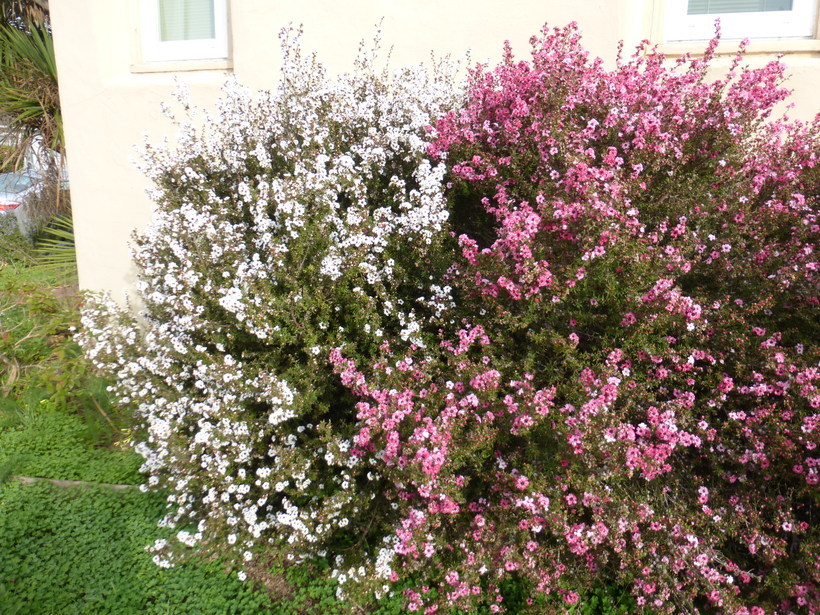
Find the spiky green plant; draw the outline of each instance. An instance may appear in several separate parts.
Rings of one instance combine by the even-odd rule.
[[[5,117],[10,137],[8,144],[14,148],[3,165],[20,168],[28,152],[32,151],[35,140],[42,139],[42,145],[56,151],[60,160],[64,152],[64,140],[60,108],[56,62],[52,35],[48,27],[30,24],[23,30],[9,23],[2,23],[0,27],[0,113]]]
[[[37,260],[37,267],[43,270],[63,274],[73,280],[76,278],[76,259],[73,224],[70,217],[63,215],[59,215],[54,217],[42,231],[34,250]]]
[[[46,183],[58,186],[54,190],[48,189],[46,198],[38,198],[28,206],[28,215],[34,229],[44,228],[54,215],[67,215],[71,209],[64,190],[60,189],[65,150],[53,38],[48,24],[30,22],[22,27],[19,19],[0,23],[0,119],[6,123],[7,133],[2,144],[7,146],[1,168],[11,168],[18,172],[32,156],[38,157],[37,166],[45,173]],[[0,0],[0,11],[6,5]]]

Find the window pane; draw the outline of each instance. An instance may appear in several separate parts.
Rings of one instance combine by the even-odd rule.
[[[159,0],[160,16],[160,40],[165,41],[211,39],[215,38],[214,4],[212,0]]]
[[[691,15],[700,14],[732,13],[747,12],[786,11],[792,10],[792,6],[793,0],[689,0],[687,13]]]

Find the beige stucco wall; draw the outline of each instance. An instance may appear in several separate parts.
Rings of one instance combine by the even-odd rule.
[[[120,300],[135,279],[128,245],[132,231],[143,227],[150,218],[150,204],[144,192],[148,182],[133,166],[134,148],[145,130],[156,140],[174,131],[159,111],[160,102],[169,100],[176,74],[187,84],[197,105],[212,105],[225,78],[225,70],[199,70],[180,72],[156,72],[140,63],[138,37],[138,0],[50,0],[51,13],[58,63],[61,99],[66,136],[81,287],[93,290],[109,290]],[[303,24],[305,48],[318,50],[320,59],[334,72],[348,69],[361,39],[369,39],[381,20],[384,45],[391,46],[393,65],[423,62],[431,53],[461,55],[469,48],[473,60],[498,59],[504,39],[510,39],[520,58],[526,57],[528,39],[546,22],[558,26],[576,20],[582,28],[585,44],[592,54],[611,59],[621,38],[632,48],[643,38],[659,39],[663,0],[582,0],[575,2],[552,0],[340,0],[231,0],[232,70],[241,82],[255,89],[274,87],[279,65],[278,31],[287,23]],[[820,108],[820,48],[815,40],[797,43],[753,43],[752,51],[790,50],[791,82],[796,91],[797,116],[810,117]],[[764,52],[752,57],[761,63],[772,55]],[[672,54],[685,49],[679,45],[666,47]]]

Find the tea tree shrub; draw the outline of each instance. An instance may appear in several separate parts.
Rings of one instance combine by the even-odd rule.
[[[177,540],[156,545],[156,563],[169,566],[176,548],[198,547],[234,553],[249,571],[258,545],[288,563],[344,546],[357,570],[373,570],[379,548],[351,548],[358,539],[379,540],[386,534],[372,507],[386,507],[368,469],[349,453],[356,422],[354,401],[335,376],[327,356],[337,346],[365,361],[373,360],[386,336],[423,348],[431,340],[430,321],[444,322],[453,299],[441,278],[450,260],[442,245],[450,240],[444,184],[445,165],[428,157],[429,127],[456,103],[459,92],[444,62],[430,72],[418,67],[390,73],[375,68],[376,52],[361,52],[354,72],[332,79],[314,58],[300,55],[298,34],[283,32],[284,65],[278,89],[253,96],[231,80],[214,117],[206,117],[201,131],[190,118],[181,123],[177,148],[145,146],[145,171],[154,183],[155,217],[147,231],[136,238],[135,258],[141,272],[138,289],[145,308],[139,320],[109,303],[99,302],[85,310],[82,342],[97,365],[117,382],[113,389],[121,402],[132,407],[145,434],[136,449],[144,456],[148,485],[169,491],[169,513],[162,523],[178,528]],[[180,104],[189,116],[195,113],[181,92]]]
[[[662,57],[643,48],[610,71],[588,57],[573,26],[532,39],[532,59],[516,62],[509,48],[500,66],[473,72],[466,105],[439,121],[431,153],[445,155],[451,170],[454,226],[462,252],[447,279],[459,292],[463,330],[441,338],[442,354],[396,352],[371,365],[362,365],[341,351],[332,357],[344,382],[360,397],[353,456],[373,465],[390,482],[389,495],[404,517],[395,528],[394,575],[422,574],[427,583],[406,593],[411,611],[492,602],[496,611],[504,609],[502,581],[523,578],[534,594],[558,594],[569,608],[580,600],[578,591],[601,579],[630,587],[638,606],[657,613],[712,613],[815,612],[818,603],[817,457],[818,430],[817,263],[820,124],[769,119],[774,105],[787,98],[780,62],[755,70],[741,69],[739,55],[726,78],[706,79],[717,39],[702,58],[663,64]]]
[[[509,49],[499,67],[475,69],[462,105],[446,76],[406,70],[391,78],[361,59],[354,74],[331,80],[285,36],[286,63],[279,91],[253,99],[234,83],[202,133],[184,124],[178,149],[148,147],[146,171],[156,183],[157,218],[137,244],[144,323],[103,303],[86,311],[83,344],[99,366],[117,379],[116,394],[139,416],[148,485],[166,488],[178,543],[156,544],[156,563],[169,566],[181,546],[234,551],[244,574],[262,574],[263,562],[327,558],[340,596],[355,603],[401,592],[410,611],[438,612],[586,610],[581,596],[627,588],[638,609],[664,613],[810,612],[820,600],[816,565],[818,353],[816,344],[819,125],[772,118],[772,108],[787,97],[781,63],[744,70],[739,56],[724,79],[706,79],[717,40],[702,57],[669,64],[644,47],[609,71],[583,51],[574,26],[536,36],[530,61],[517,62]]]

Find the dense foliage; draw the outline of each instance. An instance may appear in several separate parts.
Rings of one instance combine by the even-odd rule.
[[[356,455],[377,458],[406,510],[398,550],[405,571],[437,566],[449,602],[468,602],[506,573],[528,577],[537,591],[559,591],[568,604],[579,598],[559,580],[607,577],[632,585],[638,602],[659,611],[717,610],[740,613],[755,604],[786,609],[817,604],[817,532],[809,525],[816,508],[817,348],[808,342],[816,331],[818,126],[785,121],[764,122],[774,105],[785,98],[782,64],[773,63],[760,70],[733,69],[723,81],[705,79],[716,40],[703,58],[669,68],[643,49],[611,71],[588,59],[572,27],[535,40],[531,63],[515,63],[509,51],[499,68],[474,73],[466,106],[441,120],[432,153],[446,152],[452,169],[462,259],[451,279],[462,290],[470,319],[457,338],[443,341],[444,358],[386,360],[369,375],[338,359],[339,370],[361,397]]]
[[[0,554],[0,612],[4,615],[48,615],[58,613],[90,615],[229,613],[247,615],[271,612],[268,596],[224,575],[224,564],[217,561],[189,563],[172,571],[162,571],[153,564],[143,546],[157,534],[156,521],[163,513],[164,499],[161,494],[142,494],[136,489],[116,491],[100,487],[61,488],[45,483],[26,485],[13,482],[0,487],[0,538],[4,546]]]
[[[816,344],[819,125],[771,117],[773,107],[787,97],[780,62],[755,70],[742,68],[740,53],[725,79],[707,79],[717,39],[701,58],[668,63],[645,47],[610,70],[587,57],[573,26],[534,37],[531,61],[516,62],[508,48],[499,67],[473,71],[465,99],[459,106],[450,80],[418,71],[399,72],[391,79],[363,59],[354,74],[331,80],[286,37],[286,63],[279,91],[253,100],[231,83],[215,121],[202,133],[184,124],[177,150],[148,148],[146,170],[156,184],[157,216],[135,250],[144,310],[139,321],[108,303],[87,310],[82,341],[98,366],[119,380],[115,392],[141,417],[147,482],[172,491],[166,524],[178,527],[178,544],[235,551],[248,572],[262,578],[257,561],[331,557],[341,594],[403,592],[410,610],[504,610],[523,588],[521,607],[543,612],[556,594],[569,610],[579,605],[579,590],[603,582],[629,588],[638,606],[654,612],[813,612],[820,599],[817,526],[818,352]],[[158,544],[156,562],[169,566],[180,546]]]
[[[61,156],[64,152],[64,139],[59,99],[56,60],[50,27],[30,24],[25,29],[0,21],[0,112],[16,141],[11,140],[10,145],[15,149],[15,157],[7,163],[15,168],[23,166],[23,158],[33,153],[30,149],[36,138],[41,140],[40,149],[45,146],[57,151]]]

